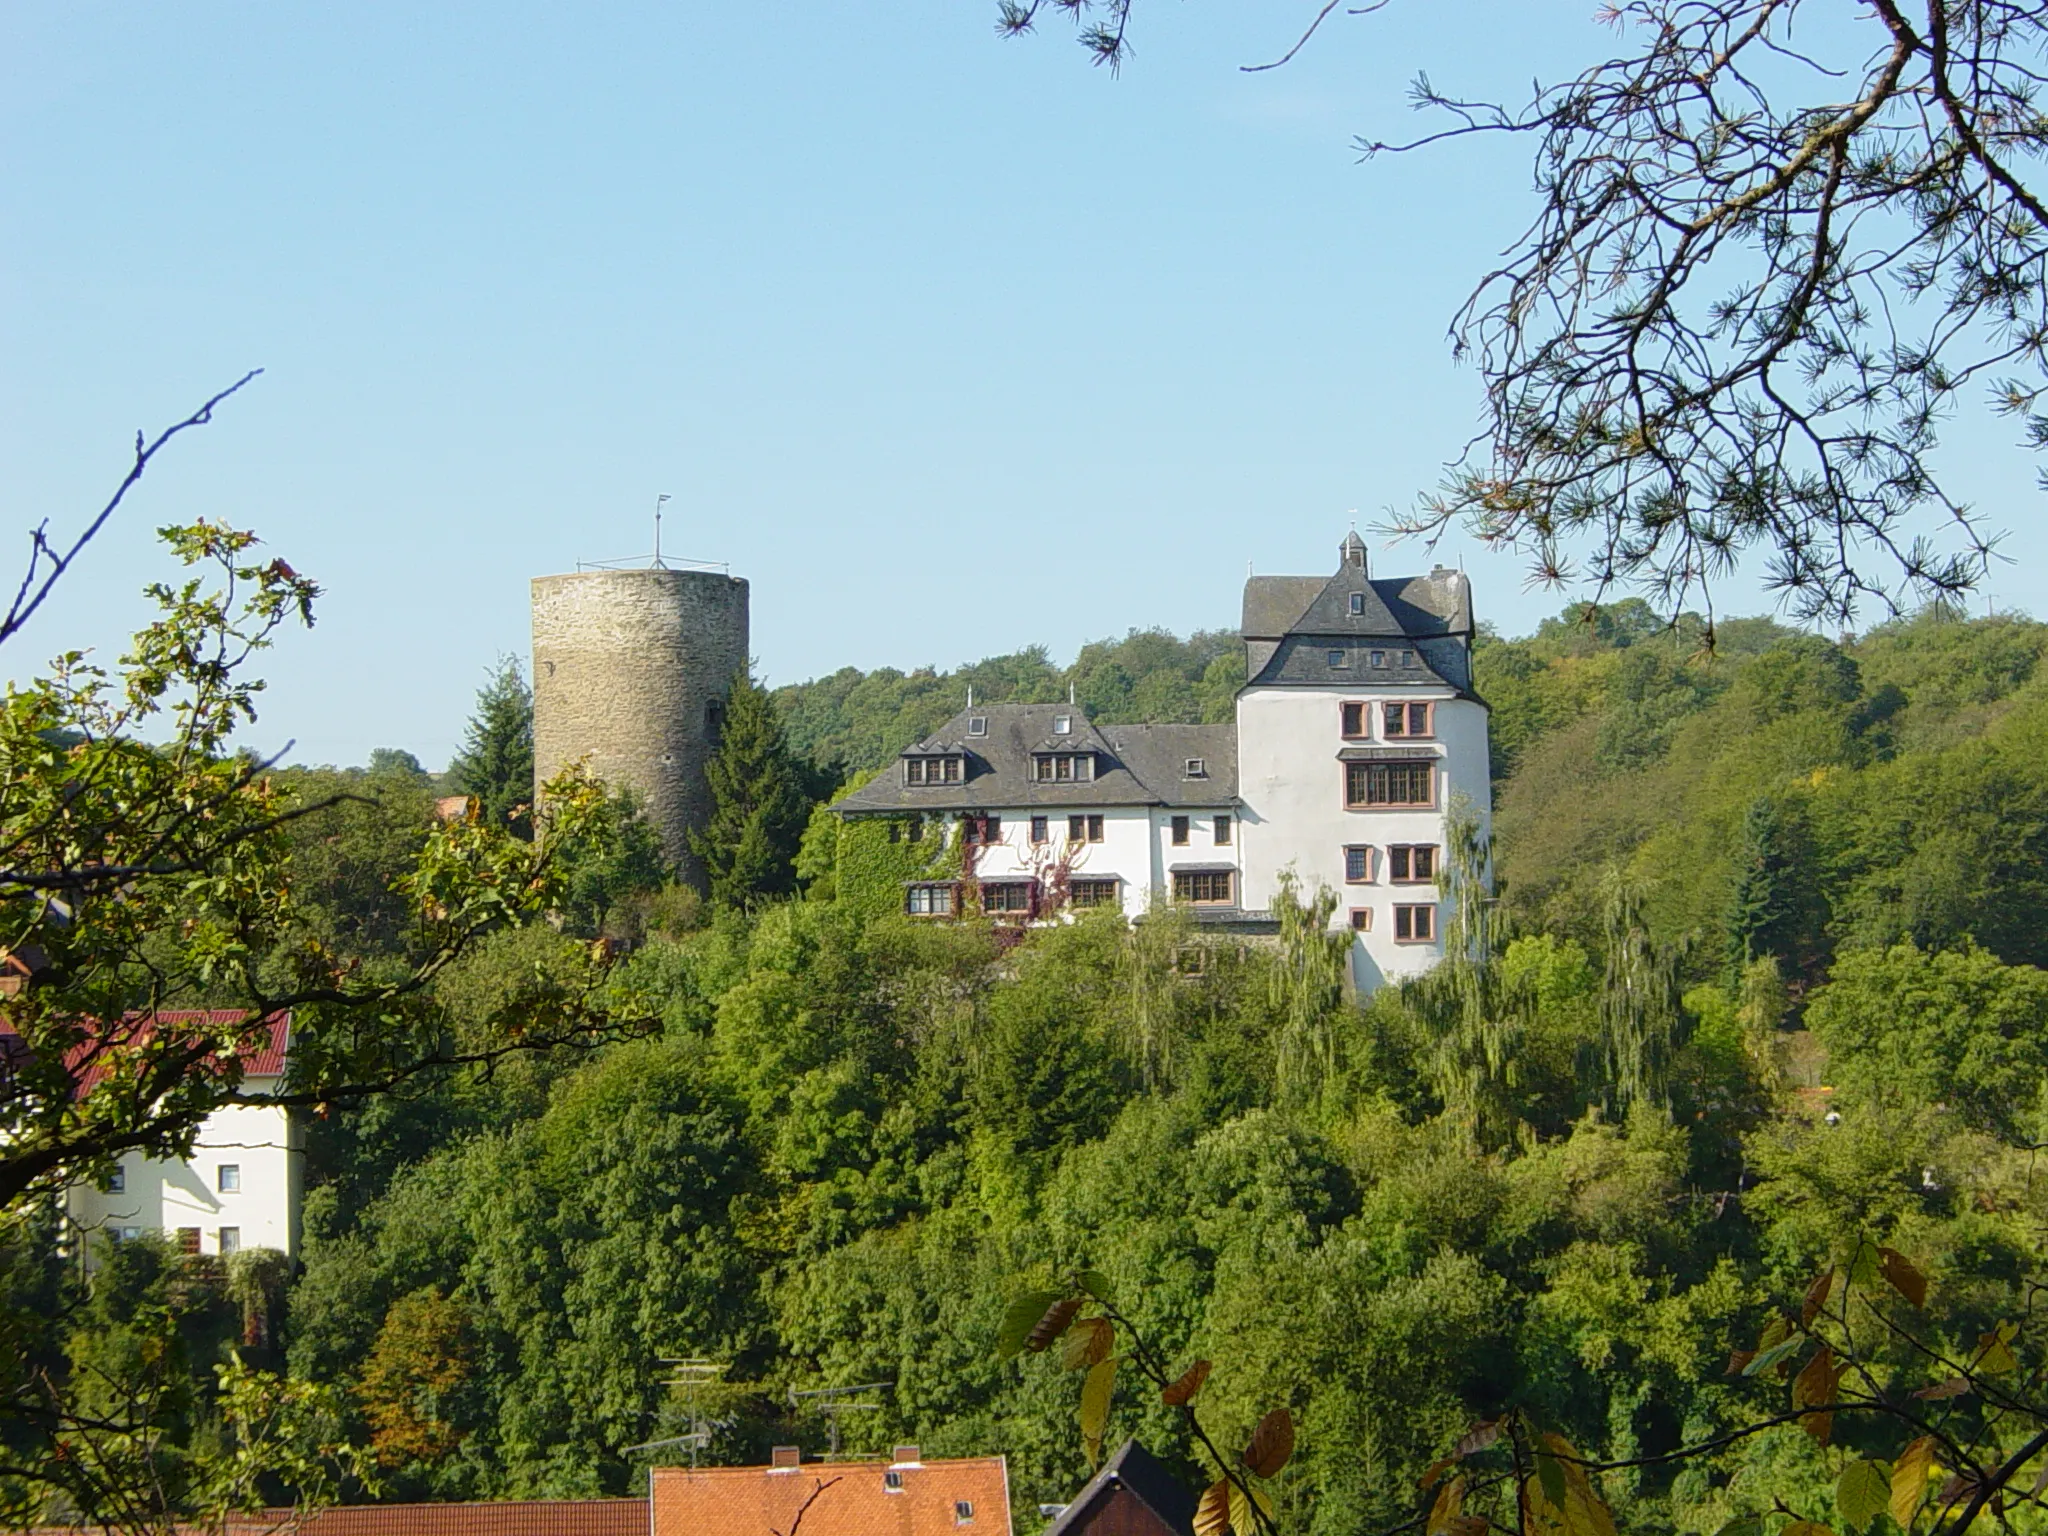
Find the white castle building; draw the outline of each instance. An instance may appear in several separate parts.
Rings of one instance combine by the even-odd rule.
[[[1449,809],[1459,800],[1485,831],[1490,813],[1488,709],[1472,690],[1470,586],[1463,573],[1440,568],[1414,579],[1372,579],[1363,542],[1350,534],[1334,577],[1252,577],[1245,586],[1242,627],[1247,676],[1232,725],[1095,725],[1074,705],[970,706],[835,808],[844,816],[952,825],[963,855],[962,878],[908,882],[903,899],[908,914],[943,918],[961,909],[970,879],[983,911],[1031,920],[1072,908],[1114,904],[1134,918],[1165,901],[1186,905],[1198,921],[1253,934],[1273,928],[1269,905],[1289,872],[1306,895],[1324,885],[1340,893],[1334,921],[1353,931],[1352,978],[1361,991],[1429,969],[1442,954],[1442,886]]]

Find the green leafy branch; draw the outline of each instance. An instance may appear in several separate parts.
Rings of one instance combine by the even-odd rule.
[[[1099,1466],[1119,1364],[1126,1360],[1159,1391],[1163,1404],[1180,1411],[1189,1430],[1220,1474],[1200,1496],[1195,1517],[1196,1536],[1277,1534],[1272,1501],[1262,1482],[1277,1475],[1292,1457],[1295,1440],[1292,1416],[1284,1406],[1262,1417],[1245,1449],[1235,1458],[1225,1454],[1202,1425],[1194,1403],[1210,1376],[1211,1362],[1200,1359],[1176,1374],[1111,1298],[1107,1279],[1097,1271],[1077,1270],[1068,1275],[1066,1289],[1028,1291],[1012,1299],[998,1331],[998,1354],[1007,1360],[1023,1353],[1045,1353],[1059,1343],[1062,1368],[1085,1372],[1079,1406],[1079,1428],[1091,1466]],[[1116,1353],[1119,1327],[1130,1342],[1127,1354]]]

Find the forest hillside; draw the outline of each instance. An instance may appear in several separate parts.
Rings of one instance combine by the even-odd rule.
[[[1501,917],[1467,959],[1361,1006],[1319,978],[1314,935],[1187,960],[1195,938],[1169,915],[1133,928],[1101,916],[1012,938],[975,922],[931,926],[834,902],[828,851],[701,894],[671,886],[645,838],[587,851],[563,925],[506,929],[436,982],[448,1029],[602,988],[642,1036],[598,1051],[521,1056],[315,1120],[305,1265],[284,1303],[280,1355],[298,1376],[346,1384],[390,1497],[577,1496],[639,1487],[645,1443],[709,1420],[714,1461],[762,1460],[770,1443],[826,1438],[791,1390],[890,1382],[846,1429],[865,1448],[915,1440],[934,1456],[1005,1452],[1018,1510],[1069,1497],[1089,1471],[1072,1415],[1081,1380],[1043,1357],[998,1358],[997,1329],[1016,1291],[1076,1265],[1098,1270],[1166,1356],[1214,1360],[1203,1413],[1234,1444],[1275,1403],[1294,1412],[1300,1448],[1275,1490],[1286,1530],[1382,1530],[1412,1517],[1417,1477],[1475,1419],[1520,1404],[1596,1456],[1648,1458],[1753,1419],[1774,1385],[1726,1375],[1728,1357],[1862,1235],[1898,1248],[1934,1280],[1926,1326],[1942,1339],[1974,1340],[2048,1278],[2034,1157],[2047,1082],[2048,625],[1927,613],[1837,643],[1760,619],[1722,622],[1715,649],[1627,604],[1479,648],[1478,685],[1493,708]],[[1239,663],[1225,636],[1138,634],[1089,648],[1065,671],[1034,650],[948,673],[845,672],[762,696],[758,754],[730,782],[810,784],[873,766],[975,697],[1076,697],[1107,720],[1225,718]],[[409,943],[390,880],[420,836],[430,785],[405,762],[303,780],[307,797],[345,780],[355,794],[299,826],[299,875],[329,943],[374,971]],[[1705,1465],[1631,1472],[1615,1492],[1624,1525],[1705,1532],[1774,1506],[1829,1519],[1839,1454],[1796,1434],[1735,1441]],[[215,1347],[145,1243],[108,1271],[101,1354],[168,1327],[198,1373]],[[1199,1476],[1182,1419],[1150,1394],[1121,1392],[1110,1425]],[[662,1356],[722,1361],[725,1384],[690,1401],[663,1386]],[[591,938],[636,939],[626,960],[596,971]]]

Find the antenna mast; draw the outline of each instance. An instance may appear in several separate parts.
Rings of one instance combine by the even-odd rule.
[[[792,1408],[800,1407],[805,1399],[819,1399],[818,1410],[829,1419],[829,1442],[828,1459],[836,1459],[840,1454],[840,1417],[847,1412],[880,1412],[882,1405],[876,1403],[844,1401],[839,1399],[852,1394],[893,1390],[893,1382],[878,1382],[801,1391],[791,1389],[788,1395]]]
[[[655,568],[666,569],[661,554],[662,507],[672,497],[665,493],[657,496],[654,512],[654,541],[653,564]]]

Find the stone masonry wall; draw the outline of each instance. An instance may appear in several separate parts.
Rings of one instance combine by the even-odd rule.
[[[704,768],[716,742],[709,706],[724,699],[735,675],[749,662],[749,589],[746,580],[714,573],[650,568],[537,577],[532,582],[534,734],[536,785],[577,759],[614,788],[632,788],[661,834],[670,859],[694,877],[684,832],[707,821],[712,807]]]

